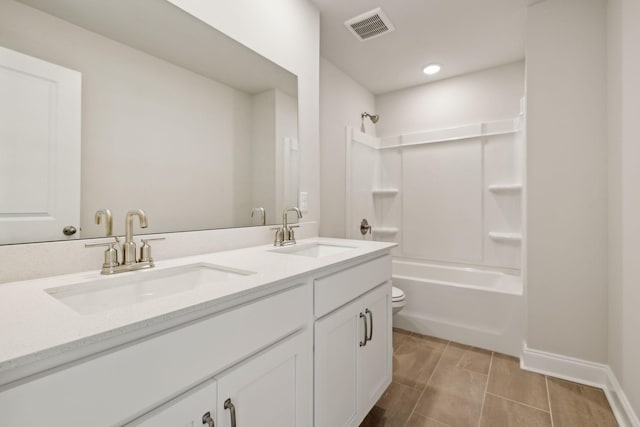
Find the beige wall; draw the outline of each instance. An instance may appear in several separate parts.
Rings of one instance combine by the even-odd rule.
[[[320,215],[319,146],[319,12],[309,1],[291,0],[275,0],[267,2],[255,0],[172,0],[171,2],[197,16],[219,30],[298,76],[298,90],[301,162],[301,191],[309,191],[309,211],[304,220],[312,221],[318,220]],[[22,280],[34,277],[98,269],[101,262],[101,251],[88,252],[80,242],[60,242],[55,244],[0,246],[0,259],[9,260],[12,266],[11,271],[6,274],[4,267],[0,273],[0,283],[12,280]],[[163,243],[158,243],[154,249],[154,258],[163,259],[167,256],[177,257],[192,254],[199,249],[206,250],[218,250],[239,247],[245,244],[267,243],[272,240],[274,234],[261,228],[232,230],[218,233],[201,232],[202,236],[217,235],[222,240],[207,248],[194,245],[180,246],[175,244],[177,236],[169,236],[166,245],[171,246],[171,250],[163,251]],[[32,268],[33,259],[39,259],[37,269]],[[309,236],[317,232],[314,227],[309,227]],[[48,253],[46,257],[40,256],[44,252]],[[234,234],[244,238],[234,238]]]
[[[364,88],[327,60],[321,57],[320,68],[320,79],[321,95],[320,99],[321,145],[320,157],[321,173],[321,188],[322,202],[320,235],[330,237],[345,237],[345,191],[346,187],[345,138],[345,126],[360,128],[362,112],[368,112],[372,114],[376,112],[374,96]],[[368,119],[365,124],[367,133],[375,135],[375,127]]]
[[[605,0],[548,0],[529,7],[527,27],[527,191],[527,275],[526,279],[528,322],[526,338],[529,348],[602,363],[607,363],[607,209],[606,72],[603,62],[606,57],[605,42]]]
[[[250,95],[19,3],[8,1],[0,3],[0,45],[81,72],[82,76],[82,136],[81,237],[104,236],[104,226],[94,225],[94,213],[101,208],[109,208],[115,216],[114,233],[124,233],[124,214],[133,207],[143,208],[150,217],[148,232],[219,228],[249,224],[247,212],[251,204],[250,181],[244,178],[250,167],[249,145],[252,116]]]
[[[466,124],[505,119],[516,117],[520,111],[520,100],[524,94],[524,60],[514,63],[475,72],[427,84],[376,96],[376,106],[381,116],[376,132],[379,137],[391,136],[428,130],[452,127]]]
[[[274,0],[270,1],[250,0],[168,0],[224,33],[298,76],[299,128],[301,163],[300,191],[309,192],[309,210],[303,220],[317,221],[320,217],[320,179],[319,140],[319,12],[311,2],[306,0]]]
[[[274,90],[269,90],[253,96],[253,106],[254,120],[251,152],[252,160],[250,176],[251,176],[254,207],[261,207],[265,209],[265,214],[268,225],[274,223],[277,217],[275,209],[276,203],[276,187],[270,184],[270,178],[276,175],[276,155],[275,100],[276,94]],[[254,217],[253,224],[259,224],[259,218]]]

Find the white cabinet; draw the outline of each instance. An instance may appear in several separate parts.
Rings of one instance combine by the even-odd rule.
[[[0,426],[19,427],[36,411],[45,414],[50,425],[65,426],[103,426],[124,425],[156,427],[214,426],[219,427],[332,427],[357,426],[391,382],[391,260],[388,254],[343,260],[337,265],[328,265],[280,284],[272,290],[258,290],[254,297],[225,302],[218,306],[198,309],[159,327],[135,331],[135,337],[114,330],[114,345],[39,372],[4,384],[0,390]]]
[[[218,382],[217,426],[225,427],[277,426],[282,427],[310,427],[312,423],[312,339],[311,330],[290,338],[216,378]],[[234,415],[237,423],[232,423]]]
[[[175,427],[207,425],[221,427],[275,426],[282,427],[312,427],[312,335],[310,330],[305,330],[285,339],[244,362],[232,367],[203,384],[196,387],[171,400],[130,425],[148,427]]]
[[[391,285],[389,281],[382,286],[370,292],[363,297],[364,314],[368,316],[369,336],[365,346],[361,348],[358,369],[358,406],[361,411],[360,415],[363,419],[391,383],[392,373],[392,322],[391,299]]]
[[[131,424],[140,427],[148,427],[179,426],[179,427],[207,425],[213,426],[215,422],[216,394],[217,390],[215,380],[210,380],[187,393],[169,402],[140,421]]]
[[[355,424],[357,413],[357,389],[359,342],[363,337],[363,332],[359,315],[362,311],[362,302],[358,300],[315,322],[315,427],[329,426],[340,427]]]
[[[315,323],[315,427],[332,427],[357,426],[364,418],[391,382],[392,353],[391,338],[391,282],[386,282],[380,286],[342,307],[332,312]]]
[[[311,283],[299,285],[207,316],[184,325],[111,350],[18,383],[0,391],[0,426],[5,427],[21,427],[35,408],[47,414],[48,424],[63,426],[109,426],[126,424],[145,415],[179,395],[189,396],[189,390],[211,378],[216,378],[243,361],[250,360],[278,343],[285,343],[284,338],[300,334],[306,336],[308,351],[312,351],[311,331],[313,302]],[[297,383],[301,390],[306,386],[312,394],[312,357],[303,358],[302,353],[296,363],[307,363],[308,367],[297,372],[306,381]],[[202,413],[182,412],[175,416],[196,417]],[[216,404],[215,396],[211,396],[211,403]],[[173,427],[181,424],[165,424]],[[201,419],[196,425],[202,425]]]

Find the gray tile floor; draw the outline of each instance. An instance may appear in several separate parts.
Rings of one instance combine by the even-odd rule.
[[[602,390],[522,370],[516,358],[435,338],[395,329],[393,335],[394,356],[393,361],[393,382],[359,427],[403,426],[412,427],[600,427],[618,426]]]

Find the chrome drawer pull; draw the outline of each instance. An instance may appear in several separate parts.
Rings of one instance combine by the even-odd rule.
[[[231,427],[237,427],[236,420],[236,416],[235,407],[232,402],[230,398],[229,398],[225,401],[224,405],[224,409],[228,409],[230,410],[231,420]]]
[[[202,420],[202,424],[206,424],[210,427],[215,427],[214,421],[210,413],[211,412],[207,412],[203,415]]]
[[[370,325],[369,334],[367,338],[367,341],[371,341],[372,340],[373,330],[373,317],[372,310],[371,312],[368,308],[366,309],[365,310],[365,314],[369,314],[370,318]]]
[[[359,346],[362,347],[366,345],[367,341],[368,326],[367,317],[361,312],[359,315],[359,317],[364,319],[364,341],[360,341]]]

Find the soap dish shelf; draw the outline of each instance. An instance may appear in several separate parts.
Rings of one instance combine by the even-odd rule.
[[[522,233],[496,232],[489,232],[488,234],[491,239],[496,241],[507,242],[513,242],[520,243],[522,240]]]
[[[372,192],[373,196],[377,196],[381,197],[388,196],[394,196],[398,194],[399,193],[399,189],[395,188],[380,188],[376,189],[373,189]]]
[[[488,190],[493,193],[514,193],[521,192],[522,190],[522,184],[494,184],[496,185],[492,185],[488,186]]]

